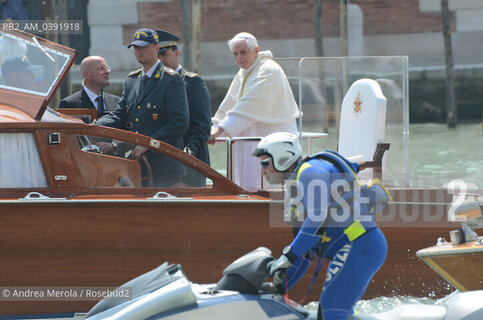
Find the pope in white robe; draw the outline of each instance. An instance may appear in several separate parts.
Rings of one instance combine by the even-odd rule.
[[[224,99],[212,120],[213,125],[210,140],[213,144],[216,137],[263,137],[271,133],[283,131],[297,134],[296,120],[300,114],[287,78],[281,67],[273,59],[271,51],[261,51],[254,36],[248,33],[240,33],[228,42],[236,62],[241,68],[233,80]],[[258,142],[236,142],[234,146],[234,181],[244,189],[250,191],[257,191],[261,186],[261,169],[258,158],[250,156]]]

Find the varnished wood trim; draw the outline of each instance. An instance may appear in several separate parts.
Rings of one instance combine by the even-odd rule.
[[[92,121],[98,118],[98,113],[97,109],[91,108],[55,108],[55,111],[65,115],[76,116],[85,116],[89,117],[90,121]]]
[[[435,262],[430,258],[424,258],[423,260],[432,268],[452,285],[458,290],[463,292],[468,290],[460,283],[448,273]]]
[[[39,149],[43,153],[39,156],[46,158],[50,156],[46,147],[46,137],[49,132],[58,132],[62,135],[81,135],[96,136],[111,139],[116,139],[148,148],[169,156],[200,172],[202,174],[213,181],[212,193],[231,194],[251,193],[244,190],[209,166],[179,149],[163,142],[159,141],[159,149],[150,144],[152,138],[124,130],[75,122],[69,123],[46,122],[24,123],[0,123],[0,132],[34,132],[38,135],[40,140]],[[60,192],[59,188],[73,187],[75,186],[57,186],[51,181],[51,192]],[[130,188],[124,188],[125,192],[132,192],[127,190]],[[46,164],[47,170],[50,170]]]

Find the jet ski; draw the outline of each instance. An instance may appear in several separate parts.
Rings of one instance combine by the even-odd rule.
[[[317,319],[317,311],[311,311],[275,292],[266,280],[267,276],[267,265],[274,260],[269,249],[261,247],[232,262],[223,272],[223,276],[217,284],[196,284],[189,281],[180,265],[170,265],[166,262],[157,268],[130,281],[119,287],[93,307],[85,316],[84,320],[170,319],[168,320],[189,319],[229,320],[294,319]],[[351,320],[416,320],[422,319],[441,320],[483,320],[483,290],[455,293],[440,305],[420,305],[414,304],[402,305],[386,312],[374,314],[352,315]]]

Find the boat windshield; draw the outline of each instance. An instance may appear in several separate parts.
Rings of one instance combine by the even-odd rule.
[[[0,88],[47,97],[54,90],[55,84],[68,63],[70,56],[64,53],[47,46],[40,44],[35,37],[27,38],[22,38],[8,33],[0,32]]]

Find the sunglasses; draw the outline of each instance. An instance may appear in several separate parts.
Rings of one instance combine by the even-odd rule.
[[[102,72],[107,72],[105,71],[110,72],[111,70],[112,69],[108,66],[100,66],[95,69]]]
[[[260,161],[260,163],[261,167],[265,169],[269,166],[270,160],[270,158],[266,158],[266,159]]]

